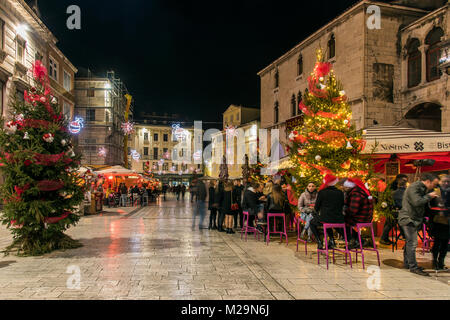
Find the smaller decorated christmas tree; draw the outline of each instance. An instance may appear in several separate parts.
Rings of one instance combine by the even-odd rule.
[[[82,156],[74,152],[70,134],[67,129],[68,123],[63,114],[56,98],[52,96],[46,68],[37,60],[31,69],[36,85],[24,93],[24,101],[17,99],[11,107],[10,120],[5,123],[1,118],[3,128],[0,132],[0,168],[5,180],[0,190],[4,205],[1,220],[13,233],[14,241],[4,252],[16,251],[21,255],[39,255],[58,249],[72,248],[81,246],[78,242],[65,235],[64,231],[77,222],[80,217],[74,212],[83,199],[83,188],[79,183],[76,173]]]

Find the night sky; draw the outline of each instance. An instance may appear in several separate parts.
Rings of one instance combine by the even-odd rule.
[[[106,70],[113,69],[125,83],[135,102],[135,111],[179,113],[188,115],[190,120],[221,121],[221,113],[231,104],[259,107],[260,98],[258,72],[312,33],[344,11],[359,0],[299,1],[223,0],[197,1],[153,0],[142,1],[132,0],[123,1],[87,0],[40,0],[39,6],[43,21],[59,40],[58,46],[76,67],[88,67],[97,75],[104,75]],[[66,8],[74,3],[81,8],[81,30],[70,30],[66,28],[67,13]]]

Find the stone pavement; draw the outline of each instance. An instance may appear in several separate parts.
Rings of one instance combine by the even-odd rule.
[[[295,237],[290,237],[288,246],[281,244],[274,238],[268,246],[250,236],[247,242],[241,240],[238,233],[232,235],[206,230],[191,230],[193,209],[188,199],[178,202],[169,196],[168,201],[155,204],[137,211],[133,208],[108,209],[106,214],[83,217],[77,226],[69,230],[68,234],[82,242],[84,247],[72,250],[54,252],[41,257],[20,257],[12,256],[0,257],[0,299],[215,299],[257,299],[450,299],[449,273],[442,273],[425,278],[392,266],[401,263],[402,251],[393,253],[387,247],[381,250],[382,265],[378,273],[370,274],[362,268],[360,261],[351,269],[339,255],[335,264],[330,264],[328,272],[323,257],[319,267],[314,243],[310,245],[307,256],[301,248],[296,252]],[[3,226],[0,230],[0,246],[4,247],[12,240],[8,232]],[[377,265],[375,254],[369,252],[366,256],[366,267]],[[428,266],[431,254],[418,254],[419,264]],[[369,281],[374,278],[379,279],[378,286],[376,281]]]

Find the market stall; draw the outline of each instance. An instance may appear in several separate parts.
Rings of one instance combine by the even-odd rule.
[[[146,181],[146,178],[132,170],[116,165],[118,166],[113,166],[98,170],[95,172],[101,177],[98,182],[99,184],[102,183],[106,188],[110,186],[115,190],[121,183],[125,183],[128,189],[131,186],[138,185]]]

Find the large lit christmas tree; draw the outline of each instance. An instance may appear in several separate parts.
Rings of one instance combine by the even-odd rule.
[[[353,177],[358,177],[365,181],[369,178],[369,162],[360,155],[365,146],[361,131],[356,131],[354,125],[351,124],[351,109],[347,102],[347,98],[341,85],[334,75],[331,64],[323,61],[322,50],[317,51],[317,62],[313,71],[308,79],[309,89],[299,106],[304,118],[304,123],[290,132],[289,139],[293,146],[289,148],[290,160],[293,166],[290,171],[293,177],[288,181],[297,195],[304,191],[308,183],[313,182],[317,186],[321,186],[324,175],[331,173],[340,178]]]
[[[63,114],[56,98],[52,96],[46,68],[37,60],[32,69],[35,85],[29,92],[25,91],[23,101],[16,99],[8,116],[9,121],[1,120],[3,128],[0,132],[0,168],[5,180],[0,190],[4,205],[1,220],[12,232],[14,237],[13,243],[6,249],[6,253],[14,251],[21,255],[37,255],[60,249],[79,247],[79,243],[63,233],[78,221],[79,216],[74,213],[83,198],[83,189],[77,182],[76,170],[79,165],[80,155],[75,154],[67,128],[68,124]]]

